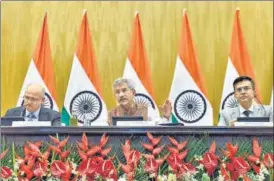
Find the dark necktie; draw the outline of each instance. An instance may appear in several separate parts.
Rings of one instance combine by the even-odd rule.
[[[29,121],[34,121],[32,120],[37,118],[36,117],[33,113],[29,113],[27,117],[29,118]]]
[[[250,111],[248,110],[244,111],[243,114],[247,117],[249,117]]]

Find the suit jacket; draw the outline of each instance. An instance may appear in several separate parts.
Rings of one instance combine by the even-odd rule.
[[[38,122],[39,121],[51,121],[51,125],[54,126],[61,126],[60,113],[51,109],[46,108],[42,107],[41,108],[39,114]],[[21,107],[18,107],[7,110],[5,116],[25,116],[25,111],[22,110],[25,110]]]
[[[229,122],[233,120],[237,120],[238,117],[240,117],[240,107],[238,106],[234,108],[225,108],[225,109],[221,111],[218,126],[229,126]],[[273,111],[272,106],[266,105],[264,105],[254,104],[253,111],[253,116],[251,117],[270,117],[270,121],[273,122]]]

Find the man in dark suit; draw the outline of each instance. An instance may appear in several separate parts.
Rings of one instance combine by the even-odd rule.
[[[25,119],[25,121],[50,121],[52,126],[60,126],[61,124],[60,117],[60,113],[56,111],[46,108],[42,107],[42,104],[45,99],[45,90],[41,85],[37,84],[31,84],[27,86],[24,96],[24,103],[23,107],[18,107],[7,110],[5,117],[12,116],[23,116]]]
[[[236,107],[232,108],[226,108],[220,112],[220,119],[218,125],[219,126],[234,126],[234,124],[237,120],[238,117],[269,117],[270,122],[273,122],[273,110],[272,106],[268,105],[263,105],[256,103],[256,95],[255,84],[253,80],[249,77],[245,76],[241,76],[236,79],[235,79],[233,83],[234,91],[234,95],[237,100],[239,104]]]

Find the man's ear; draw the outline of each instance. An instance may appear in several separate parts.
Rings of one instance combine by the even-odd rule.
[[[45,100],[45,97],[42,98],[42,104]]]

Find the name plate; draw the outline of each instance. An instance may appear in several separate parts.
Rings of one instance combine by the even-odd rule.
[[[273,127],[273,122],[235,122],[234,125],[236,126],[240,126],[249,127],[247,126],[252,127]]]
[[[17,127],[32,126],[51,126],[51,122],[49,121],[14,121],[12,124],[13,127]]]
[[[116,126],[140,126],[138,127],[145,126],[155,126],[155,123],[152,121],[117,121],[116,124]]]

